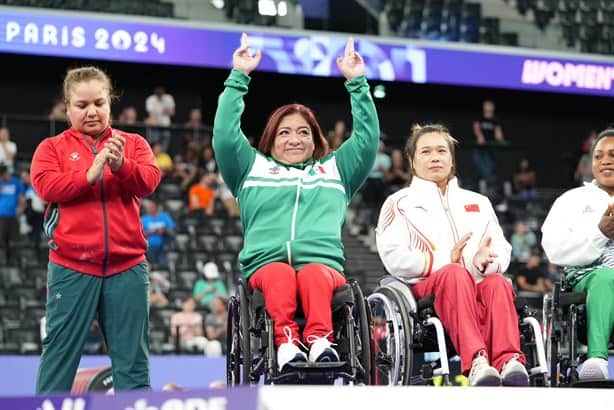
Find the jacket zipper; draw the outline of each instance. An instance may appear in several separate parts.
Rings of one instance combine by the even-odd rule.
[[[453,238],[454,244],[458,243],[459,239],[460,239],[457,230],[451,213],[449,207],[448,187],[446,187],[445,199],[446,201],[444,204],[444,197],[438,189],[438,192],[442,206],[450,227]],[[462,255],[461,256],[460,261],[463,266],[465,265]]]
[[[108,260],[109,250],[108,225],[108,221],[104,191],[104,168],[101,179],[100,177],[101,197],[101,203],[103,212],[104,246],[104,253],[102,271],[102,277],[106,276],[106,272]],[[96,143],[92,144],[91,145],[86,135],[84,133],[83,137],[87,144],[91,149],[95,157],[97,154]]]
[[[302,177],[299,177],[296,193],[295,203],[292,217],[291,226],[291,235],[290,240],[286,242],[287,251],[288,255],[288,261],[289,265],[292,265],[291,243],[295,238],[296,216],[297,218],[298,207],[302,182]]]

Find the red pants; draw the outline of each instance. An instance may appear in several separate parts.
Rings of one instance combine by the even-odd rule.
[[[504,364],[517,354],[518,360],[524,364],[526,360],[520,348],[520,340],[518,318],[514,304],[515,295],[509,281],[501,275],[494,274],[486,276],[484,280],[476,285],[474,277],[459,264],[449,264],[436,271],[423,281],[411,286],[412,292],[417,299],[435,294],[434,308],[461,359],[462,372],[466,373],[470,370],[474,356],[482,349],[487,353],[491,365],[500,371]]]
[[[331,268],[321,264],[313,263],[307,264],[297,272],[289,264],[278,262],[265,265],[257,270],[249,280],[250,288],[261,290],[264,296],[266,309],[274,323],[275,346],[289,341],[284,333],[284,327],[289,326],[293,338],[299,338],[299,329],[294,319],[297,308],[297,299],[301,300],[302,306],[306,321],[302,340],[306,343],[307,336],[313,335],[322,338],[333,330],[331,304],[334,291],[346,283],[345,278],[338,272]],[[332,334],[328,337],[332,342]]]

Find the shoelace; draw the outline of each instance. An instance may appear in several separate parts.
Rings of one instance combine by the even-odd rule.
[[[288,339],[288,343],[291,343],[296,342],[306,350],[308,350],[307,346],[304,345],[300,340],[300,339],[292,337],[292,331],[290,327],[289,326],[285,326],[283,330],[284,330],[284,334],[287,338]]]
[[[311,335],[307,336],[306,340],[309,345],[313,345],[316,341],[323,339],[327,341],[328,342],[328,346],[336,346],[337,344],[329,341],[328,338],[333,332],[332,330],[325,335],[321,337],[315,336],[316,335]]]

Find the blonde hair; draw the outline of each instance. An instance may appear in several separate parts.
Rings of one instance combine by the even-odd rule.
[[[73,87],[82,82],[87,82],[95,80],[99,81],[103,84],[103,88],[107,90],[109,95],[109,102],[118,98],[114,95],[110,77],[102,70],[93,66],[84,67],[69,69],[66,74],[63,83],[64,102],[68,105],[70,93]]]
[[[459,142],[453,137],[452,137],[447,127],[441,124],[425,124],[427,125],[414,124],[411,129],[411,134],[405,146],[405,152],[410,163],[410,174],[413,179],[414,171],[412,161],[417,149],[417,144],[421,136],[430,133],[437,133],[443,136],[448,146],[452,159],[452,165],[449,178],[452,178],[456,172],[456,166],[455,149]]]

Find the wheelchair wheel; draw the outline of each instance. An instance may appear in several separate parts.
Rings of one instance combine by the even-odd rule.
[[[237,298],[233,296],[229,299],[228,306],[227,331],[227,349],[226,362],[227,386],[232,387],[240,384],[240,369],[241,363],[240,341],[239,308]]]
[[[412,355],[411,346],[413,338],[413,327],[409,317],[409,313],[399,293],[393,288],[382,287],[367,298],[369,303],[374,325],[381,326],[380,337],[375,342],[375,355],[376,371],[375,383],[382,385],[406,385],[410,383],[412,367]]]
[[[251,341],[251,336],[250,329],[251,325],[248,299],[246,286],[242,281],[239,285],[239,313],[240,353],[242,360],[242,376],[241,378],[242,384],[249,385],[251,382],[252,360]]]
[[[364,373],[358,377],[358,382],[367,385],[373,383],[373,374],[375,369],[373,351],[373,339],[371,329],[371,323],[370,310],[367,309],[366,300],[357,282],[351,280],[350,284],[352,288],[355,301],[352,314],[355,321],[354,331],[359,337],[359,341],[357,354]]]

